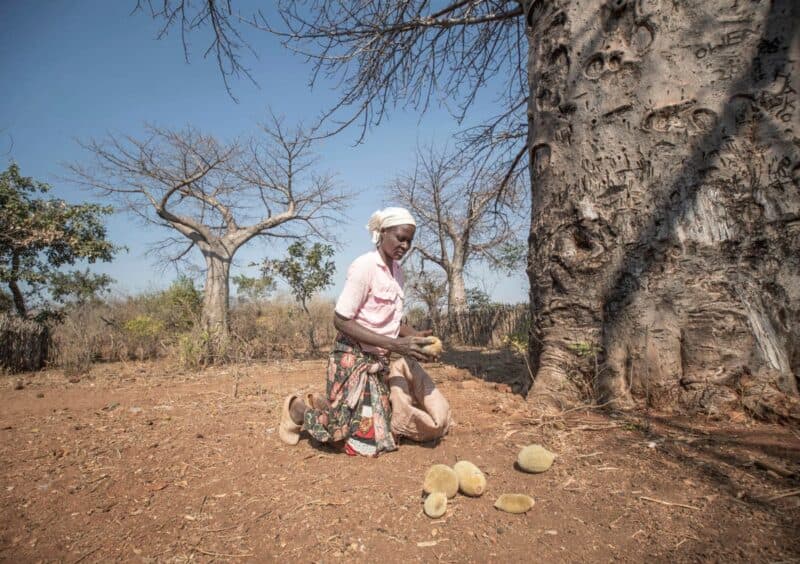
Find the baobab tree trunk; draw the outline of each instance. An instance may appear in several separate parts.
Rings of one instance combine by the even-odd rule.
[[[448,331],[449,339],[461,343],[464,341],[464,333],[463,318],[467,311],[466,294],[463,266],[451,265],[447,272],[448,302]]]
[[[524,0],[529,48],[528,75],[530,90],[528,106],[532,201],[528,264],[533,322],[529,351],[536,374],[534,391],[575,398],[583,388],[620,405],[639,401],[660,407],[720,410],[739,404],[762,413],[797,418],[797,379],[800,372],[800,133],[796,104],[800,81],[800,4],[796,0],[675,2],[664,0]]]
[[[461,268],[452,268],[449,273],[448,280],[448,310],[457,313],[463,312],[467,309],[466,296],[463,267]]]
[[[229,303],[229,275],[232,256],[225,248],[218,246],[201,248],[203,254],[206,261],[206,280],[204,289],[201,325],[207,337],[206,360],[210,362],[223,361],[228,357],[229,331],[228,319]]]

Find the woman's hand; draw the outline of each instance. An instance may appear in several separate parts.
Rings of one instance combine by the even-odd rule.
[[[399,337],[393,341],[391,351],[404,356],[409,356],[419,361],[429,361],[432,357],[424,353],[422,349],[425,345],[430,344],[430,340],[425,336],[412,336],[410,337]]]

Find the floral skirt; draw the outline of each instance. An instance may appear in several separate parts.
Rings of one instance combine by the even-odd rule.
[[[376,456],[381,453],[396,450],[397,446],[391,431],[391,407],[388,390],[385,380],[388,373],[388,358],[362,351],[359,344],[339,333],[329,356],[326,381],[326,394],[330,408],[323,410],[310,408],[306,411],[303,428],[319,442],[343,445],[345,452],[351,455]]]

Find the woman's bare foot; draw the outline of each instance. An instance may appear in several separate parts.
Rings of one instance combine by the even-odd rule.
[[[298,425],[302,425],[304,421],[304,417],[307,407],[304,403],[299,397],[294,397],[289,407],[289,411],[292,421]]]

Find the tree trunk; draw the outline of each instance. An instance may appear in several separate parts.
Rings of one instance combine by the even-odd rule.
[[[8,282],[8,286],[11,292],[14,305],[18,315],[23,319],[27,318],[28,314],[27,308],[24,299],[24,297],[16,281],[10,280]]]
[[[228,253],[224,248],[200,248],[206,260],[207,271],[203,299],[203,305],[201,323],[207,339],[206,360],[210,362],[218,362],[223,361],[228,357],[229,333],[228,317],[229,307],[229,275],[232,253]]]
[[[302,308],[306,315],[308,322],[308,335],[310,351],[310,356],[314,357],[318,356],[319,352],[319,347],[316,341],[316,334],[314,321],[305,301],[303,300],[301,303]]]
[[[463,343],[464,339],[463,316],[467,313],[466,292],[464,278],[463,266],[452,266],[447,272],[448,290],[448,322],[449,328],[448,332],[452,340],[452,335],[457,335],[456,342]]]
[[[20,265],[19,256],[15,253],[12,257],[12,263],[11,278],[7,283],[12,295],[13,302],[18,315],[22,318],[27,318],[28,313],[23,294],[20,289],[17,282]]]
[[[528,104],[532,212],[528,261],[533,325],[529,351],[536,374],[534,390],[574,399],[588,392],[621,405],[642,402],[661,407],[701,408],[709,412],[743,404],[757,411],[764,397],[785,399],[783,413],[797,413],[797,380],[800,370],[800,130],[796,107],[800,80],[800,4],[796,0],[675,2],[658,0],[524,0],[529,47],[528,74],[530,93]]]

